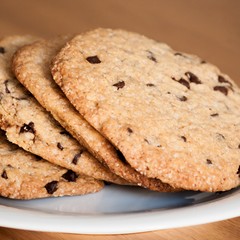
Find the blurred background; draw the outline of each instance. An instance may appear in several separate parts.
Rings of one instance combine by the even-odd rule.
[[[79,33],[99,27],[120,28],[140,33],[159,41],[166,42],[176,50],[191,53],[198,55],[204,59],[217,65],[221,70],[229,75],[240,84],[240,0],[146,0],[0,0],[0,36],[12,34],[33,34],[45,37],[53,36],[57,34],[74,33]]]

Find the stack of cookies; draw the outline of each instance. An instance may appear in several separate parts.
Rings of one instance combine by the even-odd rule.
[[[30,36],[14,36],[3,38],[0,42],[0,128],[4,131],[0,132],[0,195],[11,198],[28,199],[52,196],[75,195],[85,194],[101,190],[106,182],[117,184],[138,186],[161,192],[168,192],[188,190],[216,192],[228,190],[240,186],[240,90],[234,82],[216,67],[195,56],[174,51],[168,45],[154,41],[138,34],[121,30],[98,29],[76,36],[63,36],[48,40],[40,39]]]

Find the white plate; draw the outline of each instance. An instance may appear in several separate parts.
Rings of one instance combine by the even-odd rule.
[[[187,226],[212,222],[234,217],[240,216],[240,188],[222,193],[208,193],[192,192],[170,193],[158,193],[139,188],[109,185],[99,193],[75,197],[50,198],[46,199],[26,201],[12,200],[0,198],[0,226],[13,228],[43,231],[89,234],[108,234],[131,233]]]

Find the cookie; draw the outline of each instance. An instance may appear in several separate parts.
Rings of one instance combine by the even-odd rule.
[[[14,144],[7,141],[4,132],[0,130],[0,196],[16,199],[29,199],[51,197],[56,197],[70,195],[70,196],[77,195],[81,195],[96,192],[103,188],[103,184],[100,180],[95,180],[89,177],[82,177],[74,172],[52,164],[42,159],[37,156],[25,151]]]
[[[52,59],[69,38],[70,37],[60,37],[50,41],[40,41],[22,48],[17,51],[13,59],[13,70],[18,79],[35,97],[43,107],[47,109],[62,126],[66,129],[81,143],[98,159],[103,163],[105,163],[112,171],[130,182],[158,191],[176,191],[166,184],[163,184],[160,180],[150,179],[138,173],[126,163],[120,161],[118,153],[115,148],[90,125],[88,123],[75,109],[64,95],[52,78],[49,66]]]
[[[218,68],[196,56],[175,51],[165,44],[157,42],[141,35],[121,30],[98,29],[75,37],[64,47],[56,57],[53,63],[52,73],[54,78],[71,102],[91,125],[109,140],[119,150],[130,165],[146,176],[159,179],[175,187],[192,190],[211,191],[223,191],[239,186],[240,158],[240,90],[228,75],[222,73]]]
[[[7,132],[6,133],[8,140],[18,145],[24,149],[37,155],[53,163],[69,169],[79,174],[83,174],[94,178],[117,183],[122,183],[122,179],[112,173],[109,169],[105,167],[88,152],[57,123],[52,117],[17,80],[13,75],[11,71],[11,59],[14,52],[20,47],[28,43],[32,43],[33,42],[32,38],[21,36],[17,36],[15,37],[9,37],[0,41],[0,45],[4,50],[4,52],[0,54],[0,65],[1,69],[0,74],[0,127]]]

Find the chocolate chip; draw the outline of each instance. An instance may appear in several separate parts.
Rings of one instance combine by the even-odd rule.
[[[4,170],[1,175],[2,178],[7,179],[8,179],[8,177],[6,171]]]
[[[187,97],[186,96],[182,96],[178,98],[180,101],[187,101]]]
[[[147,83],[146,86],[150,87],[154,87],[155,85],[151,83]]]
[[[57,147],[61,150],[65,149],[64,148],[59,141],[57,144]]]
[[[157,60],[153,52],[149,50],[147,50],[148,54],[148,56],[147,57],[152,61],[156,63],[157,61]]]
[[[181,136],[181,137],[185,143],[187,140],[185,136]]]
[[[49,182],[49,183],[45,185],[45,189],[47,190],[48,194],[53,194],[57,189],[58,182],[56,181],[51,181],[53,182]]]
[[[128,163],[126,159],[120,150],[117,149],[116,151],[118,156],[119,160],[122,160],[120,161],[126,164],[128,164]]]
[[[171,92],[167,92],[167,94],[171,94]]]
[[[5,91],[7,94],[11,92],[10,91],[8,88],[8,84],[9,80],[5,80],[4,83],[5,87]]]
[[[2,47],[0,47],[0,54],[4,54],[5,53],[5,49]]]
[[[216,86],[212,89],[214,89],[214,91],[219,91],[225,95],[229,94],[228,93],[228,89],[226,87],[222,86]]]
[[[239,150],[240,148],[240,143],[238,146]]]
[[[35,134],[36,130],[35,132],[34,126],[34,123],[33,122],[29,122],[29,124],[25,124],[25,122],[21,128],[20,127],[20,132],[19,133],[29,132]]]
[[[199,63],[204,64],[207,62],[205,60],[200,60],[202,61]]]
[[[69,170],[64,174],[61,176],[69,182],[76,182],[76,180],[78,176],[76,173],[71,170]]]
[[[117,87],[117,90],[119,90],[119,89],[124,87],[125,86],[125,82],[123,81],[119,81],[119,82],[112,85],[112,86]]]
[[[127,130],[129,134],[133,133],[133,130],[131,128],[127,128]]]
[[[190,89],[190,85],[189,82],[182,78],[179,80],[178,81],[179,83],[183,85],[189,89]]]
[[[83,150],[80,151],[80,152],[75,155],[72,161],[73,164],[76,165],[77,165],[78,161],[81,156],[83,152]]]
[[[217,113],[212,114],[210,116],[212,117],[216,117],[220,115]]]
[[[231,87],[232,85],[232,83],[224,78],[223,76],[219,75],[218,78],[218,82],[223,83],[228,83]]]
[[[201,84],[201,82],[197,76],[191,72],[186,72],[185,74],[188,78],[190,82],[197,84]]]
[[[212,161],[210,159],[206,159],[207,164],[212,164]]]
[[[239,164],[238,170],[236,174],[238,174],[240,178],[240,166]]]
[[[87,61],[92,64],[97,64],[101,63],[101,62],[97,55],[93,56],[90,56],[86,58]]]

